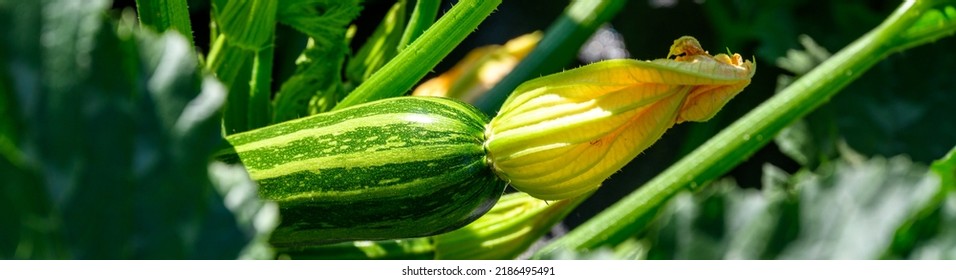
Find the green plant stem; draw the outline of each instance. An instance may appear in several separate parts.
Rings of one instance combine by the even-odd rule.
[[[273,70],[275,48],[273,43],[274,39],[274,34],[269,41],[270,43],[263,49],[257,52],[253,61],[252,72],[253,70],[248,107],[248,128],[253,129],[265,126],[271,123],[272,117],[271,86]]]
[[[409,90],[423,77],[430,71],[488,16],[500,4],[502,0],[461,0],[418,38],[359,86],[345,98],[335,106],[334,110],[340,109],[367,102],[405,94]]]
[[[263,98],[264,93],[256,93],[252,86],[261,87],[270,83],[266,79],[271,75],[272,57],[262,57],[271,52],[275,29],[276,1],[269,0],[214,1],[214,15],[217,38],[213,43],[206,58],[206,69],[215,74],[229,90],[226,104],[223,110],[223,129],[225,135],[245,131],[271,119],[268,109],[271,105],[268,98]]]
[[[524,59],[504,78],[487,93],[480,97],[475,103],[480,110],[489,115],[493,116],[511,93],[518,85],[532,78],[560,71],[570,63],[575,57],[580,48],[601,25],[613,18],[627,2],[623,0],[602,0],[598,1],[576,0],[568,6],[564,12],[548,29],[537,47]]]
[[[176,30],[185,36],[190,45],[194,45],[187,0],[136,0],[137,14],[138,12],[140,24],[153,28],[158,32],[163,32],[169,29]]]
[[[424,33],[434,22],[441,3],[439,0],[417,0],[413,11],[399,43],[398,48],[399,52],[402,50],[408,45]]]
[[[217,78],[225,84],[229,90],[226,103],[223,109],[223,123],[224,135],[240,132],[247,130],[248,124],[247,120],[249,104],[249,84],[247,79],[254,63],[255,51],[232,46],[227,40],[226,36],[220,35],[214,42],[207,57],[205,66],[207,71],[215,73]]]
[[[722,175],[743,161],[770,141],[782,129],[826,102],[841,89],[860,76],[869,68],[893,52],[903,50],[899,45],[916,46],[896,39],[901,34],[906,34],[907,28],[931,8],[934,3],[906,1],[881,24],[849,45],[819,66],[721,132],[646,184],[588,221],[536,253],[536,257],[545,257],[559,250],[585,251],[618,243],[635,234],[643,228],[658,207],[675,194],[688,187],[694,189]],[[939,28],[950,28],[949,32],[938,34],[952,34],[953,25],[939,24]]]

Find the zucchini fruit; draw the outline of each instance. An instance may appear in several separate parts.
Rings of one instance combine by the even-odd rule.
[[[226,137],[253,180],[260,184],[260,197],[278,202],[282,222],[272,235],[271,242],[274,246],[285,247],[353,240],[375,240],[426,236],[446,232],[468,224],[489,210],[501,195],[506,185],[489,167],[483,147],[486,116],[469,105],[449,99],[433,97],[396,97],[281,123]]]

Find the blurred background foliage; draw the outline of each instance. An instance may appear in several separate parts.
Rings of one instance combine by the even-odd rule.
[[[265,240],[278,221],[278,207],[258,200],[256,187],[241,166],[211,162],[211,155],[222,144],[220,109],[225,99],[225,88],[215,79],[201,72],[194,50],[182,36],[137,32],[135,18],[128,14],[116,22],[102,13],[109,1],[65,1],[21,3],[0,0],[0,17],[3,21],[0,37],[13,39],[0,41],[0,61],[5,62],[0,77],[0,128],[0,259],[208,259],[269,258],[272,253]],[[13,20],[35,24],[12,24]]]
[[[956,145],[956,85],[952,80],[956,75],[956,38],[950,37],[894,55],[881,62],[816,111],[780,134],[775,140],[721,180],[697,193],[686,193],[672,199],[649,229],[611,251],[556,257],[675,258],[955,258],[956,198],[952,193],[954,168],[951,160],[929,167]],[[880,23],[901,2],[897,0],[857,0],[835,1],[790,0],[774,1],[746,0],[631,0],[602,31],[617,33],[630,58],[646,60],[664,57],[671,41],[683,35],[695,36],[712,53],[731,51],[754,58],[759,69],[751,85],[709,122],[679,125],[604,184],[595,194],[570,214],[556,234],[576,226],[629,193],[769,97],[792,80]],[[255,239],[255,230],[236,217],[231,224],[196,226],[195,221],[205,218],[145,212],[146,217],[169,215],[192,221],[178,244],[194,244],[212,229],[230,233],[238,242],[217,246],[225,255],[209,255],[167,247],[157,255],[137,253],[136,249],[168,243],[142,243],[134,224],[121,236],[101,236],[105,239],[129,237],[140,241],[94,252],[59,244],[54,248],[33,248],[33,255],[7,254],[0,257],[81,258],[231,258],[239,255],[240,243]],[[504,1],[486,21],[438,66],[429,77],[443,73],[474,48],[507,40],[537,30],[545,30],[570,1]],[[306,37],[281,24],[276,34],[274,81],[283,81],[295,72],[294,61],[306,44]],[[353,52],[358,49],[395,1],[365,0],[351,44]],[[198,51],[208,52],[209,1],[189,0]],[[74,238],[69,228],[90,226],[40,220],[27,223],[2,215],[4,224],[24,225],[18,234],[34,234],[37,230]],[[9,173],[16,160],[1,161],[4,185],[58,185],[70,182],[42,182],[49,172]],[[91,141],[125,139],[160,139],[158,148],[189,143],[165,142],[168,135],[151,135],[149,131],[109,131],[118,137],[90,136]],[[194,207],[209,207],[205,215],[240,211],[224,206],[222,192],[197,194]],[[122,110],[85,121],[116,120],[150,112],[137,109],[140,103],[104,95],[104,102],[126,102]],[[149,59],[148,43],[133,44],[133,38],[96,37],[126,51],[139,47]],[[15,197],[4,193],[2,205],[44,197],[43,193],[17,192]],[[14,123],[0,122],[0,133],[34,125],[28,117]],[[118,19],[124,9],[134,9],[134,0],[114,1],[111,14]],[[208,190],[216,182],[205,173],[190,175]],[[0,99],[0,113],[11,114],[17,110],[10,100]],[[154,146],[122,142],[135,152],[142,152]],[[67,161],[72,154],[50,154],[52,161]],[[200,88],[199,74],[191,74],[192,89]],[[0,249],[7,253],[9,238],[0,237]],[[159,112],[143,118],[159,118],[178,112]],[[97,201],[76,200],[76,208]],[[116,178],[132,184],[141,177]],[[447,11],[453,2],[446,1],[439,12]],[[72,117],[54,114],[40,120]],[[13,31],[4,28],[0,33],[7,39]],[[259,209],[259,202],[249,202],[249,209]],[[142,198],[147,192],[124,194]],[[54,210],[72,214],[70,207]],[[42,198],[33,205],[52,203]],[[147,42],[169,39],[141,38]],[[21,134],[31,137],[44,131]],[[585,63],[580,60],[566,69]],[[12,18],[0,15],[0,22]],[[217,166],[210,173],[223,172]],[[180,223],[163,217],[164,222]],[[188,100],[194,96],[175,97]]]

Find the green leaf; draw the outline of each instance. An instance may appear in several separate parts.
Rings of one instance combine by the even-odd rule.
[[[69,257],[64,250],[59,221],[51,215],[51,203],[46,192],[39,183],[40,177],[34,173],[23,170],[21,166],[12,163],[6,158],[0,156],[0,175],[3,179],[0,189],[0,259],[61,259]]]
[[[839,140],[838,129],[833,106],[829,104],[824,104],[820,108],[782,130],[774,139],[781,152],[793,159],[804,166],[814,168],[831,159],[837,157],[836,146]],[[798,77],[807,73],[832,55],[826,49],[820,46],[810,36],[802,35],[799,39],[805,50],[789,50],[786,57],[777,58],[776,63],[778,67],[788,70],[797,76],[782,75],[778,76],[777,89],[781,91]]]
[[[231,44],[243,49],[250,50],[257,50],[262,48],[267,45],[273,32],[275,23],[278,3],[275,1],[253,0],[237,0],[226,2],[224,6],[216,5],[213,6],[219,29],[222,35],[226,36]],[[218,1],[213,4],[218,4]]]
[[[905,158],[899,157],[888,160],[877,158],[864,163],[837,163],[833,169],[824,169],[796,184],[800,192],[800,236],[781,254],[780,258],[813,259],[827,258],[832,259],[878,259],[891,245],[895,231],[910,218],[915,216],[940,190],[938,180],[927,174],[925,167],[913,163]]]
[[[30,98],[29,95],[18,96],[17,86],[34,86],[37,78],[33,71],[39,62],[38,40],[29,40],[32,34],[39,32],[41,26],[37,24],[40,20],[40,6],[9,0],[0,0],[0,26],[17,26],[18,28],[0,28],[0,36],[11,39],[0,42],[0,84],[0,179],[0,219],[0,258],[5,259],[43,258],[52,259],[65,257],[60,239],[57,222],[49,218],[50,202],[45,190],[37,184],[40,178],[37,174],[24,169],[24,161],[19,141],[23,136],[19,124],[22,123],[18,99]],[[14,25],[15,22],[32,24]]]
[[[232,192],[220,194],[211,180],[208,168],[212,152],[222,143],[219,111],[225,99],[225,88],[211,77],[203,77],[192,46],[180,35],[173,33],[158,36],[135,28],[132,22],[111,23],[102,13],[108,6],[105,1],[55,1],[19,2],[16,7],[0,1],[0,15],[19,14],[7,35],[20,39],[0,41],[0,57],[14,57],[0,65],[14,79],[2,78],[11,81],[16,111],[13,118],[22,124],[15,145],[23,161],[0,157],[3,178],[0,223],[0,258],[148,259],[234,259],[260,233],[242,225],[241,208],[230,208],[227,202]]]
[[[359,0],[279,0],[277,21],[290,26],[312,38],[317,46],[323,49],[333,48],[341,42],[348,24],[358,16],[362,8]]]
[[[646,237],[652,239],[654,244],[649,253],[649,258],[707,259],[877,259],[891,256],[897,231],[922,215],[926,208],[935,208],[938,204],[937,196],[942,190],[937,177],[925,167],[904,157],[885,159],[879,157],[858,161],[851,156],[826,164],[813,172],[803,172],[790,176],[771,166],[764,167],[764,190],[742,189],[730,180],[722,180],[696,194],[685,192],[679,195],[668,204]]]
[[[308,44],[296,61],[295,73],[282,84],[275,97],[272,121],[276,123],[330,110],[344,95],[344,88],[342,84],[342,70],[348,50],[346,38],[346,26],[357,17],[361,8],[359,1],[295,0],[285,0],[279,2],[279,15],[277,19],[280,23],[288,25],[309,36]]]
[[[279,223],[279,209],[275,202],[260,200],[258,196],[258,187],[249,177],[243,166],[215,162],[209,165],[209,171],[214,188],[223,196],[225,207],[234,215],[238,226],[242,231],[246,240],[252,240],[241,250],[239,259],[268,259],[273,257],[274,252],[268,241],[270,234]],[[215,240],[218,236],[209,236]]]
[[[266,47],[255,52],[250,76],[247,116],[247,125],[250,130],[271,124],[272,116],[272,104],[271,100],[272,92],[272,82],[274,58],[275,49],[274,44],[274,33],[269,43]]]
[[[340,34],[340,41],[336,44],[324,47],[317,44],[315,40],[310,39],[306,47],[298,59],[295,73],[283,83],[274,101],[275,111],[272,122],[276,123],[327,111],[333,107],[344,95],[341,74],[347,51],[347,45],[344,41],[344,34]]]
[[[824,104],[820,108],[782,130],[773,140],[782,153],[789,157],[804,167],[815,168],[838,157],[837,146],[843,143],[843,136],[839,134],[839,128],[836,118],[838,117],[832,104]]]
[[[223,115],[223,129],[228,134],[241,132],[269,124],[271,113],[270,92],[274,34],[276,25],[277,1],[268,0],[236,0],[234,1],[213,1],[213,16],[217,35],[210,48],[205,67],[224,83],[229,91]]]
[[[153,28],[156,32],[163,32],[169,29],[178,31],[187,38],[188,44],[193,45],[192,33],[189,10],[187,4],[188,0],[136,0],[136,7],[141,25]]]

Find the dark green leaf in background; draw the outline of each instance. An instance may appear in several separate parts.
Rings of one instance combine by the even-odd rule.
[[[345,93],[341,79],[342,66],[345,60],[347,46],[343,40],[336,45],[324,48],[317,45],[311,39],[308,45],[298,60],[295,73],[283,84],[276,96],[275,105],[274,123],[290,120],[330,110]]]
[[[696,196],[686,192],[675,197],[663,211],[659,219],[651,228],[646,238],[653,241],[647,257],[653,259],[746,259],[765,258],[778,248],[772,248],[772,240],[781,238],[774,235],[786,236],[787,232],[793,229],[786,223],[793,222],[787,195],[781,189],[767,188],[766,192],[750,189],[740,189],[732,180],[724,180],[713,184]],[[781,171],[769,167],[770,173],[775,174]]]
[[[3,178],[0,220],[0,258],[155,259],[235,259],[258,232],[249,228],[237,213],[244,208],[229,206],[230,191],[221,194],[210,179],[210,155],[221,143],[219,110],[225,99],[224,87],[212,78],[204,79],[192,48],[181,35],[170,33],[161,36],[140,32],[131,19],[116,23],[108,20],[103,11],[108,5],[107,1],[4,1],[0,2],[0,15],[15,15],[11,29],[2,31],[16,40],[5,40],[1,43],[3,61],[0,81],[10,81],[11,85],[3,85],[4,101],[13,103],[18,110],[1,111],[20,128],[11,134],[16,141],[0,160]]]
[[[295,73],[284,82],[276,95],[274,103],[275,107],[272,121],[276,123],[330,110],[347,92],[342,83],[342,70],[348,51],[348,44],[346,40],[346,26],[357,17],[361,7],[359,1],[293,0],[280,1],[277,20],[281,23],[288,25],[309,36],[309,42],[296,61]]]
[[[899,239],[899,231],[938,208],[943,207],[939,245],[933,247],[934,252],[952,252],[954,244],[946,234],[954,225],[949,206],[942,206],[937,198],[950,191],[941,187],[939,176],[922,165],[903,157],[866,159],[847,151],[843,158],[823,165],[812,172],[803,171],[791,176],[769,165],[764,168],[763,190],[743,189],[730,180],[720,181],[696,194],[685,193],[675,197],[665,209],[645,238],[653,242],[648,258],[679,259],[856,259],[906,258],[911,248],[902,248],[893,243]],[[911,257],[920,257],[926,249]],[[933,259],[941,255],[929,255]]]
[[[170,29],[179,31],[187,40],[190,45],[193,45],[193,36],[188,5],[188,0],[136,0],[137,15],[139,16],[139,22],[144,26],[154,28],[156,32],[163,32]]]
[[[810,114],[781,131],[774,140],[781,152],[805,167],[816,168],[822,163],[837,157],[836,146],[840,140],[839,129],[835,120],[836,115],[831,104],[825,104]],[[779,92],[800,76],[807,73],[830,57],[830,52],[817,44],[810,36],[803,35],[798,38],[803,47],[802,50],[790,49],[785,57],[781,57],[776,60],[776,65],[791,72],[797,76],[783,75],[777,76],[777,91]]]
[[[205,68],[216,75],[226,86],[229,92],[223,111],[222,124],[226,135],[265,126],[271,122],[271,79],[273,63],[276,16],[278,7],[276,1],[256,0],[226,1],[212,1],[216,37],[212,43],[206,58]]]
[[[240,165],[232,165],[216,162],[209,165],[209,171],[214,188],[222,195],[224,205],[235,218],[238,228],[245,234],[240,237],[249,242],[239,254],[239,259],[271,259],[275,253],[268,241],[269,236],[279,222],[279,210],[277,204],[258,199],[258,187],[249,177],[244,167]],[[212,231],[208,238],[214,241],[220,237]],[[232,219],[224,219],[228,221]]]
[[[290,26],[314,39],[319,47],[328,48],[338,44],[344,35],[345,28],[357,17],[362,9],[361,1],[357,0],[279,0],[276,21]]]
[[[950,37],[886,59],[845,89],[845,94],[837,95],[831,102],[838,114],[835,119],[842,135],[850,146],[864,154],[891,156],[905,153],[917,161],[927,164],[943,155],[956,144],[956,124],[953,120],[953,106],[956,102],[956,86],[953,82],[953,67],[956,63],[956,38]]]
[[[825,168],[797,183],[796,187],[800,193],[800,234],[778,258],[790,259],[879,259],[890,247],[896,230],[910,219],[915,218],[926,205],[930,203],[935,195],[941,191],[938,178],[927,172],[926,168],[903,157],[887,159],[876,158],[863,162],[836,162],[833,167]]]

